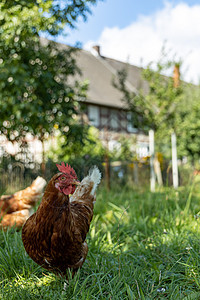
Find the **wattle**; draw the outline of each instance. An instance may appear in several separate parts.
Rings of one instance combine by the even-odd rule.
[[[73,189],[72,185],[70,185],[68,186],[63,188],[63,193],[66,195],[72,194],[73,193]]]

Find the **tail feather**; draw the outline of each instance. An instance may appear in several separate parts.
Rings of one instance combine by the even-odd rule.
[[[91,193],[93,196],[95,192],[97,187],[101,180],[101,174],[98,168],[96,167],[98,166],[94,166],[94,167],[90,169],[89,174],[88,176],[90,180],[94,183]]]
[[[46,180],[43,178],[39,176],[33,181],[31,186],[35,188],[36,192],[41,193],[43,190],[46,184]]]
[[[96,166],[95,166],[90,169],[88,176],[87,176],[82,180],[80,185],[76,188],[75,192],[70,198],[70,203],[74,202],[75,201],[84,202],[85,200],[84,196],[92,196],[93,202],[95,201],[95,192],[97,187],[101,180],[101,174],[99,170]]]

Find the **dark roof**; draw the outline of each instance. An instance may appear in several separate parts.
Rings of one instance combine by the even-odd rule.
[[[75,78],[82,81],[87,80],[89,81],[89,88],[87,94],[87,98],[86,102],[88,103],[119,108],[126,108],[125,104],[122,100],[123,94],[113,86],[112,82],[118,71],[125,68],[127,71],[127,79],[126,83],[129,90],[137,92],[142,88],[145,92],[147,89],[147,84],[141,77],[142,68],[141,68],[106,57],[94,55],[90,52],[85,50],[80,49],[76,54],[76,60],[79,67],[82,73],[82,75]],[[69,46],[62,44],[57,43],[61,49]],[[41,38],[41,43],[48,43],[48,40]]]
[[[131,90],[136,92],[141,89],[147,89],[147,84],[141,79],[141,75],[142,69],[132,65],[128,64],[112,59],[100,56],[95,56],[88,51],[80,50],[77,54],[77,63],[80,68],[82,72],[81,80],[89,79],[89,88],[88,93],[87,102],[95,104],[114,107],[119,108],[124,108],[126,107],[124,102],[122,102],[123,94],[113,86],[112,82],[118,71],[126,68],[127,72],[127,87]]]

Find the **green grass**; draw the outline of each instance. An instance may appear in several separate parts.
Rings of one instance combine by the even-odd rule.
[[[36,265],[25,253],[21,239],[21,232],[10,230],[6,232],[0,232],[0,299],[89,299],[175,299],[200,299],[200,220],[198,213],[200,209],[200,182],[196,181],[192,188],[180,188],[177,192],[170,188],[161,190],[153,194],[147,191],[142,191],[133,187],[115,187],[109,193],[102,188],[98,192],[94,218],[87,239],[89,247],[88,257],[83,267],[74,278],[69,280],[66,290],[63,292],[64,279],[60,278]]]

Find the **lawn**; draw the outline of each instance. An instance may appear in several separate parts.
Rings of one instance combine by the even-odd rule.
[[[175,191],[170,187],[153,193],[133,187],[115,187],[108,193],[102,186],[99,190],[95,209],[95,213],[87,239],[89,247],[88,257],[83,267],[74,278],[69,279],[65,292],[63,288],[65,280],[54,275],[36,265],[25,253],[21,239],[21,232],[10,230],[6,232],[0,232],[0,299],[89,299],[176,299],[200,299],[200,220],[198,213],[200,209],[200,182],[197,178],[195,183]]]

